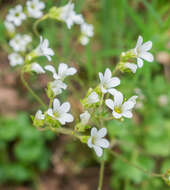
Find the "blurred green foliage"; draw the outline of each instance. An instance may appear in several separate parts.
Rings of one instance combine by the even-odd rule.
[[[47,170],[50,165],[50,160],[51,152],[46,144],[50,141],[56,136],[52,132],[48,131],[49,132],[40,132],[31,125],[29,119],[28,115],[24,113],[20,113],[16,118],[8,118],[0,117],[0,153],[1,151],[0,160],[0,183],[8,182],[9,181],[17,182],[32,181],[36,181],[38,173]]]
[[[57,23],[53,20],[48,20],[41,23],[38,28],[42,35],[48,38],[56,54],[53,59],[57,69],[58,62],[75,63],[80,67],[78,77],[73,80],[80,78],[78,82],[82,89],[72,95],[76,98],[82,98],[89,87],[94,87],[98,82],[98,71],[103,72],[107,66],[113,70],[121,52],[134,47],[139,34],[143,36],[144,41],[151,40],[153,43],[153,52],[155,56],[158,52],[162,51],[170,53],[170,48],[168,48],[169,39],[170,13],[170,1],[166,0],[103,0],[95,1],[74,0],[77,12],[82,11],[88,23],[92,23],[95,28],[95,35],[87,47],[81,47],[77,42],[77,38],[80,30],[76,27],[70,30],[66,29],[65,24]],[[109,136],[118,141],[118,145],[116,149],[125,158],[149,171],[164,173],[170,166],[170,120],[169,116],[170,112],[170,85],[166,80],[163,73],[163,67],[156,60],[152,63],[145,63],[143,69],[138,69],[135,75],[128,74],[120,76],[122,81],[121,82],[120,90],[128,96],[134,95],[134,88],[140,88],[145,98],[142,101],[143,107],[137,110],[135,116],[135,121],[126,120],[122,123],[114,121],[108,123],[109,132]],[[26,115],[21,114],[15,119],[0,119],[0,148],[1,152],[0,159],[0,181],[23,181],[33,179],[38,172],[48,168],[50,153],[45,142],[53,137],[44,133],[40,133],[35,129],[31,127]],[[136,168],[126,164],[117,158],[108,155],[108,161],[111,161],[111,173],[110,186],[114,189],[119,190],[131,190],[135,189],[146,190],[168,190],[168,187],[159,179],[149,177]],[[81,167],[86,167],[89,165],[94,164],[95,156],[90,157],[92,151],[87,149],[89,157],[77,154],[76,160]],[[66,152],[74,157],[77,150],[81,150],[77,142],[72,142],[66,146]],[[59,6],[64,4],[68,1],[47,0],[46,12],[53,5]],[[1,17],[0,24],[0,42],[5,44],[5,35]],[[168,99],[168,103],[164,106],[159,104],[159,96],[166,95]],[[26,29],[32,27],[32,23],[26,23],[27,27],[22,27],[21,32],[26,33],[32,33]],[[10,4],[4,6],[3,10],[6,11]],[[46,63],[45,59],[41,59],[42,62]],[[38,38],[34,43],[38,44]],[[12,161],[10,156],[12,151]],[[24,1],[16,1],[22,3]],[[65,99],[65,96],[60,97]]]

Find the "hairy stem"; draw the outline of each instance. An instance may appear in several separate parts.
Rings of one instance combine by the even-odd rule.
[[[33,30],[36,36],[39,37],[40,36],[38,31],[38,27],[39,23],[47,19],[48,18],[48,14],[45,15],[41,18],[37,20],[36,21],[33,26]]]
[[[38,102],[45,108],[47,107],[41,99],[31,88],[28,84],[24,77],[24,72],[21,71],[20,76],[22,82],[27,89]]]
[[[80,139],[81,135],[73,130],[72,129],[68,129],[63,127],[61,128],[49,128],[54,132],[61,133],[61,134],[73,136],[79,139]]]
[[[110,153],[114,156],[118,158],[124,162],[134,167],[147,175],[151,177],[158,177],[162,178],[163,176],[163,174],[159,174],[150,172],[139,166],[131,162],[123,157],[119,154],[115,152],[112,150],[110,150]]]
[[[99,179],[98,189],[96,190],[102,190],[103,183],[104,169],[105,160],[104,159],[104,153],[103,156],[100,166],[100,170]]]

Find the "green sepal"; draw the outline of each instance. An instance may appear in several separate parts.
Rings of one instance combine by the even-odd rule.
[[[81,142],[87,144],[88,140],[90,136],[81,136],[80,139]]]
[[[50,17],[48,18],[57,19],[58,20],[59,19],[60,9],[61,8],[53,7],[49,10],[48,16]]]

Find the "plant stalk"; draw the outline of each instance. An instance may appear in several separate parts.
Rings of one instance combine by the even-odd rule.
[[[99,179],[98,189],[96,190],[102,190],[103,183],[104,169],[105,162],[104,157],[104,153],[103,156],[100,166],[100,170]]]

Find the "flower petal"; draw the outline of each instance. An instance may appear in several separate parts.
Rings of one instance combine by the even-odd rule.
[[[137,67],[137,65],[132,63],[126,62],[128,63],[125,63],[124,67],[129,69],[134,73],[136,73]]]
[[[100,71],[99,74],[99,78],[101,83],[103,80],[103,75]]]
[[[97,133],[97,137],[101,138],[105,136],[106,136],[107,132],[107,129],[105,128],[101,128]]]
[[[139,58],[137,58],[137,63],[139,68],[141,68],[143,65],[143,60]]]
[[[60,108],[60,102],[56,97],[53,102],[53,110],[56,111]]]
[[[119,119],[122,117],[122,114],[116,113],[118,112],[113,111],[112,114],[114,118]]]
[[[65,113],[69,111],[71,106],[70,107],[70,103],[68,102],[63,103],[60,107],[60,111],[61,113]]]
[[[152,62],[154,59],[152,54],[148,52],[141,52],[140,55],[140,57],[149,62]]]
[[[108,81],[107,86],[108,88],[112,88],[118,86],[120,83],[120,79],[118,77],[114,77],[112,78]]]
[[[54,117],[53,112],[53,111],[50,107],[46,112],[49,116]]]
[[[51,65],[46,65],[44,68],[49,71],[53,73],[54,75],[56,72],[55,67]]]
[[[105,70],[104,76],[104,80],[107,80],[111,78],[112,76],[111,70],[108,68]]]
[[[133,101],[128,101],[124,102],[124,104],[122,106],[122,110],[129,110],[133,108],[135,104]]]
[[[91,149],[93,145],[92,142],[92,137],[89,137],[88,141],[88,145]]]
[[[122,113],[123,116],[127,118],[132,118],[133,115],[131,111],[126,111]]]
[[[99,146],[94,146],[94,149],[98,157],[101,157],[103,153],[102,147],[101,149]]]
[[[123,102],[123,94],[119,91],[116,90],[114,93],[114,104],[118,106],[122,104]]]
[[[78,71],[74,68],[72,67],[67,69],[67,74],[66,72],[67,76],[69,75],[73,75]]]
[[[136,48],[142,45],[143,41],[143,37],[141,36],[139,36],[137,41]]]
[[[63,73],[65,73],[68,67],[67,64],[63,63],[60,63],[58,69],[58,73],[59,75],[63,75]]]
[[[110,144],[108,140],[103,138],[104,139],[100,139],[96,141],[96,145],[101,147],[104,148],[108,148]]]
[[[140,48],[140,51],[142,52],[146,51],[145,52],[150,50],[152,47],[152,41],[147,41],[149,42],[145,42]]]
[[[106,99],[105,103],[107,106],[108,107],[112,110],[113,110],[115,105],[114,104],[113,100],[109,99]]]

